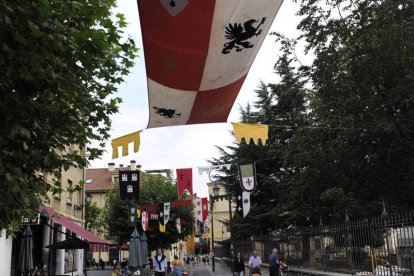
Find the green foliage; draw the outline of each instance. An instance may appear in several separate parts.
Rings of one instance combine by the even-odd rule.
[[[141,204],[156,204],[157,206],[161,203],[169,202],[178,200],[177,193],[177,186],[170,178],[166,179],[161,176],[154,175],[148,177],[141,182],[140,193],[140,200],[137,202],[122,202],[119,197],[119,186],[116,184],[114,189],[109,192],[107,196],[107,200],[105,205],[106,219],[106,223],[108,226],[108,238],[116,241],[117,243],[122,244],[130,240],[130,236],[133,231],[135,226],[129,222],[129,210],[131,206],[137,206]],[[191,233],[192,211],[192,207],[179,207],[170,209],[170,219],[166,227],[166,233],[159,233],[159,224],[158,220],[149,220],[149,225],[146,234],[148,241],[149,250],[154,250],[158,248],[168,248],[171,244],[184,239]],[[175,227],[175,219],[179,217],[188,223],[182,223],[182,231],[179,235]],[[142,234],[142,228],[139,221],[137,227]]]
[[[86,2],[56,0],[44,1],[11,1],[0,0],[0,35],[0,116],[2,120],[0,128],[0,182],[2,192],[0,196],[0,229],[8,229],[13,225],[17,225],[26,209],[36,209],[40,202],[41,197],[45,198],[52,188],[37,172],[54,175],[58,180],[62,171],[72,167],[84,167],[88,162],[85,155],[92,159],[100,155],[101,149],[84,147],[93,140],[101,141],[101,145],[108,136],[110,125],[110,115],[116,112],[120,99],[111,95],[117,91],[116,85],[120,84],[132,65],[137,50],[132,39],[124,39],[122,30],[126,25],[122,15],[113,16],[110,11],[116,5],[114,0],[94,0]],[[71,145],[81,145],[80,150],[74,150]]]
[[[247,237],[253,233],[263,233],[294,226],[318,225],[321,218],[323,223],[344,222],[346,210],[352,220],[381,214],[383,199],[390,210],[414,205],[414,169],[413,165],[414,147],[414,46],[414,3],[410,1],[378,1],[374,0],[350,1],[314,1],[302,0],[299,14],[303,18],[298,27],[302,32],[300,39],[305,45],[305,51],[315,56],[310,66],[302,66],[295,53],[298,40],[288,39],[279,34],[275,34],[280,45],[280,53],[275,69],[278,76],[274,84],[261,84],[256,92],[257,101],[242,111],[242,118],[245,122],[269,124],[269,139],[266,145],[243,144],[221,149],[220,157],[213,159],[213,163],[241,162],[260,160],[257,165],[258,187],[251,200],[252,208],[247,219],[235,217],[234,234]],[[224,180],[229,183],[228,190],[234,193],[239,192],[237,173],[233,168]]]
[[[85,228],[90,231],[96,233],[101,234],[103,233],[106,226],[104,218],[104,210],[98,207],[95,201],[91,204],[87,204],[85,207],[85,223],[86,227]]]

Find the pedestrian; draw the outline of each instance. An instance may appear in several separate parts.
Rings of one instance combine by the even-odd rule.
[[[153,271],[155,272],[155,276],[165,276],[168,266],[168,261],[161,249],[158,249],[157,251],[157,255],[154,257],[153,262]]]
[[[251,273],[252,274],[257,273],[255,274],[260,274],[260,267],[262,262],[260,256],[259,258],[257,250],[254,250],[252,255],[249,260],[249,266]]]
[[[99,264],[101,268],[101,270],[104,270],[105,268],[105,264],[103,260],[101,258],[99,261]]]
[[[177,255],[174,256],[173,267],[173,275],[176,276],[182,276],[182,273],[183,269],[182,264]]]
[[[234,271],[236,276],[244,276],[244,269],[245,271],[244,261],[241,256],[241,253],[239,252],[237,252],[234,262]]]
[[[269,258],[269,276],[279,276],[279,270],[280,266],[279,257],[277,253],[277,249],[275,247],[272,251],[272,253]]]
[[[121,267],[119,263],[117,263],[114,268],[112,272],[111,276],[122,276]]]

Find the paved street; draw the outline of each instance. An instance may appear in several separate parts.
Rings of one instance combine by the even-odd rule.
[[[224,265],[216,262],[215,271],[213,274],[211,264],[209,265],[203,265],[203,264],[192,266],[185,266],[183,270],[189,272],[190,276],[208,276],[212,275],[217,276],[231,276],[232,274],[228,268]],[[88,272],[87,276],[110,276],[112,271],[110,270],[93,270]],[[172,276],[171,272],[168,276]]]

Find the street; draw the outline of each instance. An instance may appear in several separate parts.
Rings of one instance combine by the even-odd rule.
[[[211,275],[218,276],[232,275],[231,271],[224,265],[217,262],[216,261],[215,271],[213,274],[211,264],[209,265],[202,265],[204,264],[196,265],[184,266],[184,271],[189,272],[189,276],[207,276]],[[92,271],[88,271],[88,276],[110,276],[112,271],[110,270],[90,270]],[[167,275],[169,276],[174,275],[171,273]]]

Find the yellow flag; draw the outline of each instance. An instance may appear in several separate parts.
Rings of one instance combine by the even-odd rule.
[[[118,158],[118,147],[121,146],[122,148],[122,156],[127,156],[128,154],[128,147],[129,143],[133,142],[134,143],[134,147],[133,152],[138,152],[140,144],[140,134],[142,130],[136,132],[128,134],[112,140],[112,144],[111,142],[113,152],[112,159],[114,159]]]
[[[258,144],[259,139],[261,139],[263,145],[266,144],[268,137],[268,125],[251,124],[237,123],[232,123],[235,136],[236,136],[237,142],[239,145],[241,142],[242,138],[245,138],[246,143],[249,144],[251,138],[255,144]]]
[[[161,224],[160,222],[159,224],[159,228],[160,232],[165,233],[166,231],[166,226]]]

